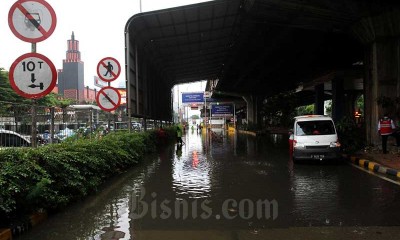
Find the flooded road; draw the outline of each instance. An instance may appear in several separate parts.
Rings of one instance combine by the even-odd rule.
[[[147,158],[144,163],[111,180],[99,192],[53,216],[18,239],[215,239],[274,239],[285,236],[285,239],[295,239],[299,236],[316,236],[318,240],[323,232],[327,238],[338,237],[352,239],[375,239],[380,236],[389,239],[399,233],[400,217],[400,187],[394,184],[368,174],[347,164],[293,164],[289,159],[287,137],[280,135],[272,135],[259,138],[243,135],[234,136],[218,133],[212,138],[200,134],[195,131],[186,134],[183,138],[185,143],[181,149],[172,145]]]

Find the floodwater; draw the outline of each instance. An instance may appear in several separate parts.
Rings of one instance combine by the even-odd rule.
[[[57,214],[50,216],[48,220],[17,239],[207,239],[265,239],[269,235],[273,240],[282,235],[296,237],[299,231],[303,233],[312,230],[329,227],[332,236],[339,236],[332,228],[343,233],[343,229],[350,233],[363,233],[362,237],[369,236],[368,230],[381,233],[386,231],[371,230],[370,226],[400,226],[400,187],[345,164],[310,163],[293,165],[289,158],[287,136],[281,135],[270,135],[260,138],[243,135],[236,135],[218,131],[212,136],[189,131],[183,138],[185,144],[180,149],[175,145],[167,146],[155,154],[147,157],[143,163],[112,179],[97,193]],[[282,229],[297,229],[292,232],[288,230],[280,233]],[[348,238],[357,239],[354,235]]]

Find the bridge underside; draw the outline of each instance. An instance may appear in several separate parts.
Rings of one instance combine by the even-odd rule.
[[[396,98],[399,75],[399,43],[398,38],[400,31],[399,2],[388,0],[379,1],[373,0],[246,0],[218,0],[214,1],[134,15],[128,22],[125,29],[126,43],[126,61],[128,101],[128,107],[132,116],[140,116],[163,120],[171,120],[171,89],[173,85],[201,80],[218,80],[218,84],[212,90],[227,92],[248,96],[266,97],[283,91],[294,90],[302,86],[305,91],[302,100],[315,98],[316,89],[332,96],[335,102],[351,90],[362,90],[365,84],[369,88],[366,94],[366,113],[369,114],[370,134],[379,114],[383,111],[372,97],[385,94]],[[345,89],[352,85],[357,87]]]

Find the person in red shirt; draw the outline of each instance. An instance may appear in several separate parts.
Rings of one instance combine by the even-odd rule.
[[[400,137],[395,131],[396,127],[392,119],[388,117],[388,114],[385,114],[384,117],[379,120],[378,125],[378,132],[381,136],[382,140],[382,148],[383,154],[386,154],[387,152],[387,141],[389,136],[392,136],[396,138],[396,145],[399,146],[400,146]]]

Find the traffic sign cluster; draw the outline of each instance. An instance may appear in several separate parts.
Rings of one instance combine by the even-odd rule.
[[[57,81],[57,73],[54,64],[45,56],[35,52],[24,54],[17,58],[10,67],[9,75],[10,83],[14,91],[21,96],[27,98],[37,99],[45,96],[53,90]],[[45,0],[19,0],[12,5],[9,12],[8,19],[10,28],[16,37],[24,41],[35,44],[48,38],[53,33],[56,26],[56,16],[52,7]]]
[[[119,62],[115,58],[109,57],[101,59],[97,66],[97,73],[99,78],[104,81],[108,82],[108,86],[101,88],[97,94],[96,99],[98,105],[102,110],[110,112],[116,110],[119,106],[121,102],[121,95],[117,89],[110,86],[110,82],[116,80],[120,74],[121,68]]]

